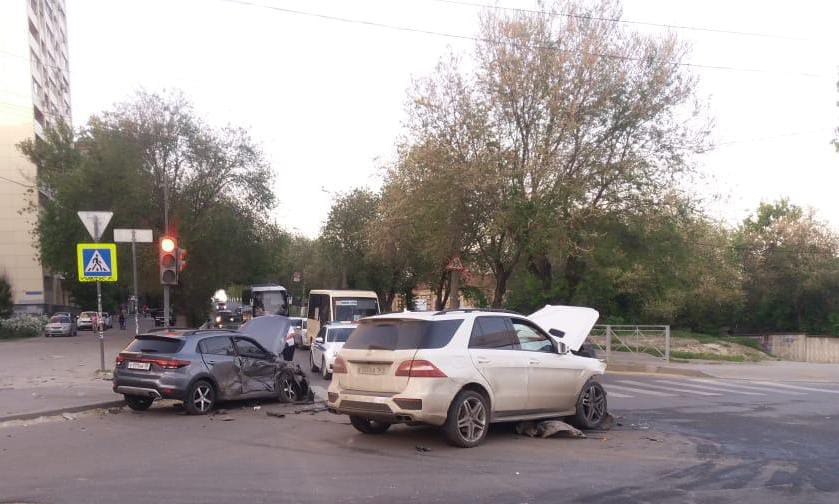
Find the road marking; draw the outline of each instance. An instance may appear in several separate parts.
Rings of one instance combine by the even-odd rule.
[[[721,393],[704,392],[696,390],[687,389],[679,387],[674,387],[659,385],[652,383],[647,383],[630,380],[623,380],[618,383],[625,383],[627,384],[645,387],[653,386],[664,390],[676,392],[687,393],[699,395],[704,396],[721,396]]]
[[[634,396],[623,394],[616,392],[614,392],[607,390],[607,396],[610,396],[620,398],[633,398]]]
[[[678,381],[662,380],[657,380],[658,382],[672,385],[676,385],[714,391],[746,395],[761,396],[765,396],[765,393],[757,392],[751,392],[743,390],[727,389],[723,386],[719,386],[701,385]]]
[[[770,392],[775,394],[794,395],[806,395],[806,392],[797,392],[786,390],[778,390],[773,388],[771,391],[768,391],[766,387],[758,387],[746,385],[742,385],[729,382],[723,382],[705,379],[691,379],[691,381],[697,381],[702,383],[706,383],[722,387],[741,389],[761,391],[762,392]]]
[[[822,392],[826,393],[839,394],[839,390],[831,389],[826,389],[810,387],[805,387],[780,383],[770,382],[750,382],[755,383],[762,385],[773,387],[780,387],[789,389],[798,390],[817,392]]]
[[[662,392],[636,388],[613,384],[613,383],[606,384],[608,389],[617,388],[621,390],[643,394],[664,397],[673,397],[675,394],[671,394]]]

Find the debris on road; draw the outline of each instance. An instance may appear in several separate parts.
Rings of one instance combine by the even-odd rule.
[[[61,416],[66,420],[72,420],[76,419],[76,416],[70,413],[65,413],[67,412],[61,414]]]
[[[521,422],[516,425],[516,432],[521,435],[525,435],[531,437],[537,437],[546,438],[561,434],[563,437],[580,438],[586,438],[586,435],[578,429],[566,423],[559,420],[546,420],[537,422],[531,421],[527,421]]]
[[[257,411],[255,410],[260,410],[261,408],[261,406],[257,405],[258,406],[254,406],[253,409],[253,410]]]
[[[284,413],[280,413],[273,411],[269,411],[266,411],[266,415],[278,418],[285,418],[286,415]]]
[[[418,445],[415,448],[417,452],[429,452],[432,450],[429,448],[424,446]]]

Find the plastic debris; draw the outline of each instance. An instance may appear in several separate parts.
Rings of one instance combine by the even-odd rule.
[[[285,418],[286,415],[285,414],[272,411],[266,411],[266,415],[278,418]]]
[[[424,446],[418,445],[415,448],[417,452],[429,452],[432,450],[429,448]]]
[[[538,422],[530,421],[521,422],[516,425],[516,432],[521,435],[544,438],[560,435],[573,438],[586,438],[585,434],[578,429],[566,423],[559,420],[547,420]]]

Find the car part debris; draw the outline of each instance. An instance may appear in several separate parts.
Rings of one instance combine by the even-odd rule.
[[[531,437],[538,437],[545,438],[555,436],[560,434],[564,437],[579,438],[586,438],[586,435],[578,429],[566,423],[559,420],[546,420],[544,421],[527,421],[521,422],[516,425],[516,432],[521,435],[525,435]]]
[[[432,450],[429,448],[424,446],[418,445],[415,448],[417,452],[429,452]]]
[[[266,415],[278,418],[285,418],[286,415],[284,413],[280,413],[272,411],[266,411]]]

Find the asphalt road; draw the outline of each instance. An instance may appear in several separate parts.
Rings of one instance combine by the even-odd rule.
[[[839,495],[839,385],[710,380],[616,374],[605,378],[611,409],[622,424],[609,432],[591,433],[588,439],[531,439],[516,435],[510,426],[495,426],[483,446],[467,450],[448,447],[434,429],[398,426],[382,436],[359,435],[342,416],[269,402],[226,404],[226,413],[202,417],[187,416],[173,402],[158,403],[148,412],[91,413],[75,419],[0,427],[0,502],[221,502],[492,502],[529,503],[582,502],[835,503]],[[305,364],[309,354],[298,351],[297,360]],[[319,377],[312,377],[313,385],[326,385]],[[268,411],[286,414],[281,418],[266,415]]]

